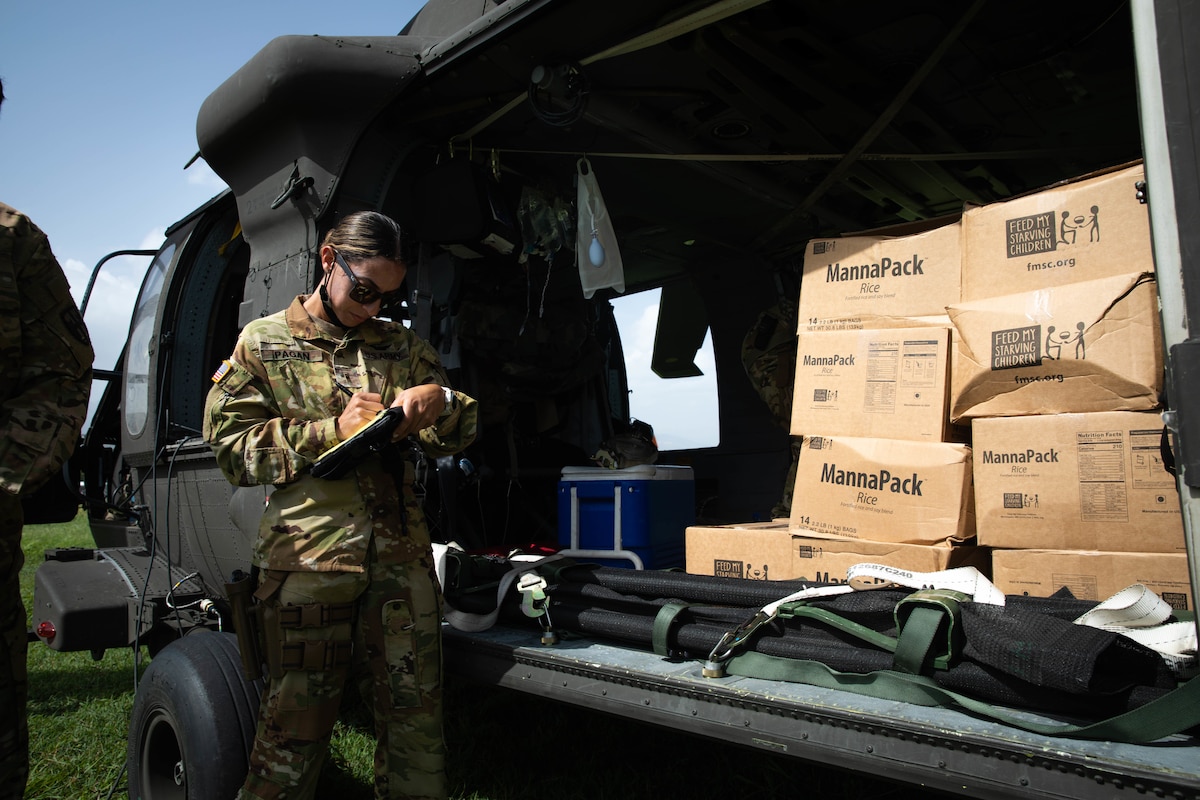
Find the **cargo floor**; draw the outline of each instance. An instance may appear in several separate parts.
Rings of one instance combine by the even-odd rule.
[[[1040,736],[949,709],[925,707],[804,685],[739,677],[703,678],[699,661],[671,661],[650,653],[569,634],[552,646],[541,645],[538,631],[501,625],[484,632],[468,633],[444,627],[446,669],[466,678],[757,749],[976,798],[1080,798],[1147,797],[1200,798],[1200,739],[1182,734],[1147,746]],[[1054,722],[1030,714],[1031,721]]]

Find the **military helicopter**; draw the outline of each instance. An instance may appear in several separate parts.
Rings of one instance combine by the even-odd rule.
[[[682,391],[653,418],[634,406],[627,353],[643,348],[658,379],[679,383],[710,369],[714,435],[703,446],[656,447],[658,465],[686,465],[692,499],[677,532],[690,524],[767,520],[785,490],[792,440],[746,371],[754,358],[783,355],[771,378],[785,380],[791,343],[807,242],[857,231],[902,235],[942,226],[964,211],[1145,158],[1172,375],[1168,403],[1187,396],[1192,295],[1185,291],[1197,234],[1181,222],[1197,213],[1194,118],[1197,78],[1187,87],[1183,43],[1200,22],[1178,3],[808,4],[761,0],[615,0],[600,4],[576,0],[430,1],[395,36],[280,36],[213,91],[197,113],[198,152],[230,188],[168,229],[137,298],[125,347],[75,459],[97,548],[49,553],[38,573],[32,625],[49,647],[66,651],[148,646],[153,672],[140,685],[129,737],[130,796],[202,798],[229,795],[243,778],[260,686],[243,679],[224,584],[247,567],[266,491],[229,486],[199,434],[209,379],[243,325],[312,290],[320,274],[315,244],[340,216],[359,209],[381,209],[411,235],[406,300],[382,313],[401,319],[437,347],[455,383],[482,403],[480,440],[460,457],[427,465],[423,486],[435,537],[481,551],[569,543],[559,524],[563,470],[595,467],[595,454],[643,419],[653,425],[697,401]],[[757,697],[733,742],[780,741],[804,759],[841,762],[900,780],[997,796],[1105,796],[1113,773],[1167,793],[1199,790],[1192,737],[1174,751],[1112,750],[1100,766],[1085,744],[1032,744],[1002,728],[972,729],[969,746],[953,747],[952,722],[903,717],[857,728],[858,711]],[[590,657],[613,711],[707,735],[727,736],[733,707],[720,697],[693,715],[651,703],[679,688],[652,666],[632,684],[615,680],[619,648]],[[518,688],[508,669],[526,650],[448,631],[447,667]],[[523,685],[570,703],[602,702],[555,678],[580,666],[546,654],[526,662],[539,679]],[[1183,406],[1171,405],[1183,505],[1190,509],[1196,445]],[[646,292],[660,293],[652,341],[620,326],[613,305]],[[805,735],[779,724],[780,710],[830,721],[843,736]],[[338,114],[313,114],[311,102],[336,96]],[[1022,766],[1031,747],[1047,769]],[[680,551],[655,566],[680,568]]]

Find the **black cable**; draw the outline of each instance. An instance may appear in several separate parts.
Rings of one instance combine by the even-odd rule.
[[[114,793],[117,789],[122,777],[124,777],[127,772],[128,766],[128,758],[126,761],[122,763],[121,769],[111,785],[108,793],[106,796],[106,800],[110,800],[114,795]]]
[[[148,507],[151,513],[149,522],[150,540],[149,556],[150,560],[146,570],[146,575],[135,618],[135,626],[133,646],[134,652],[134,691],[136,696],[139,680],[141,633],[143,614],[157,547],[157,491],[153,491],[152,483],[152,505]],[[150,468],[138,484],[139,489],[149,477],[157,474],[158,461],[165,449],[165,445],[160,448],[159,440],[163,430],[162,421],[165,402],[165,385],[169,367],[171,349],[167,347],[164,354],[159,375],[158,396],[158,405],[155,418],[154,451],[155,455]],[[170,581],[170,572],[168,567],[168,585]]]

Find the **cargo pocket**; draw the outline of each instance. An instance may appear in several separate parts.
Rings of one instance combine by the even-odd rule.
[[[59,433],[64,421],[55,414],[25,409],[16,409],[10,416],[7,439],[0,444],[0,452],[5,469],[0,485],[12,494],[27,493],[37,488],[56,471],[55,461],[66,459],[70,453],[65,444],[58,442]]]
[[[268,738],[291,742],[320,742],[330,735],[336,722],[343,690],[344,676],[327,673],[302,670],[290,670],[277,680],[278,690],[272,697],[275,708],[271,717],[272,725],[268,733]]]
[[[417,640],[415,621],[410,601],[406,599],[393,599],[384,604],[382,611],[382,620],[384,632],[384,650],[392,708],[412,708],[421,705],[419,665],[416,648]]]
[[[259,448],[246,448],[245,453],[245,472],[262,483],[287,484],[295,481],[299,473],[299,465],[296,457],[290,449],[283,447],[263,447]]]

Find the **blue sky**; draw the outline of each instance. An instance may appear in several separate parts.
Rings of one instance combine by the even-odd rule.
[[[201,104],[212,91],[276,36],[293,34],[386,35],[398,33],[422,5],[421,0],[353,0],[343,3],[312,0],[209,0],[191,5],[169,0],[55,0],[22,3],[0,0],[0,74],[7,97],[0,111],[0,200],[27,214],[46,234],[79,302],[99,259],[116,250],[159,248],[166,228],[226,188],[201,159],[183,169],[196,153],[195,122]],[[629,367],[634,415],[654,423],[663,448],[714,442],[716,399],[710,348],[706,348],[699,363],[706,377],[663,382],[648,371],[658,296],[616,302]],[[107,262],[97,276],[84,316],[95,344],[97,369],[116,368],[134,300],[150,258],[122,257]],[[701,424],[679,413],[679,391],[687,389],[711,407]],[[696,443],[697,428],[713,431]]]
[[[158,248],[166,228],[225,188],[203,161],[183,170],[197,150],[194,122],[206,96],[275,36],[290,34],[387,35],[398,33],[422,4],[417,0],[331,2],[311,0],[211,0],[192,4],[163,0],[55,0],[48,2],[0,1],[0,74],[7,97],[0,111],[0,200],[27,214],[46,233],[79,301],[96,262],[114,250]],[[97,348],[96,367],[113,368],[127,330],[130,310],[149,258],[120,258],[105,264],[89,299],[86,320]]]

